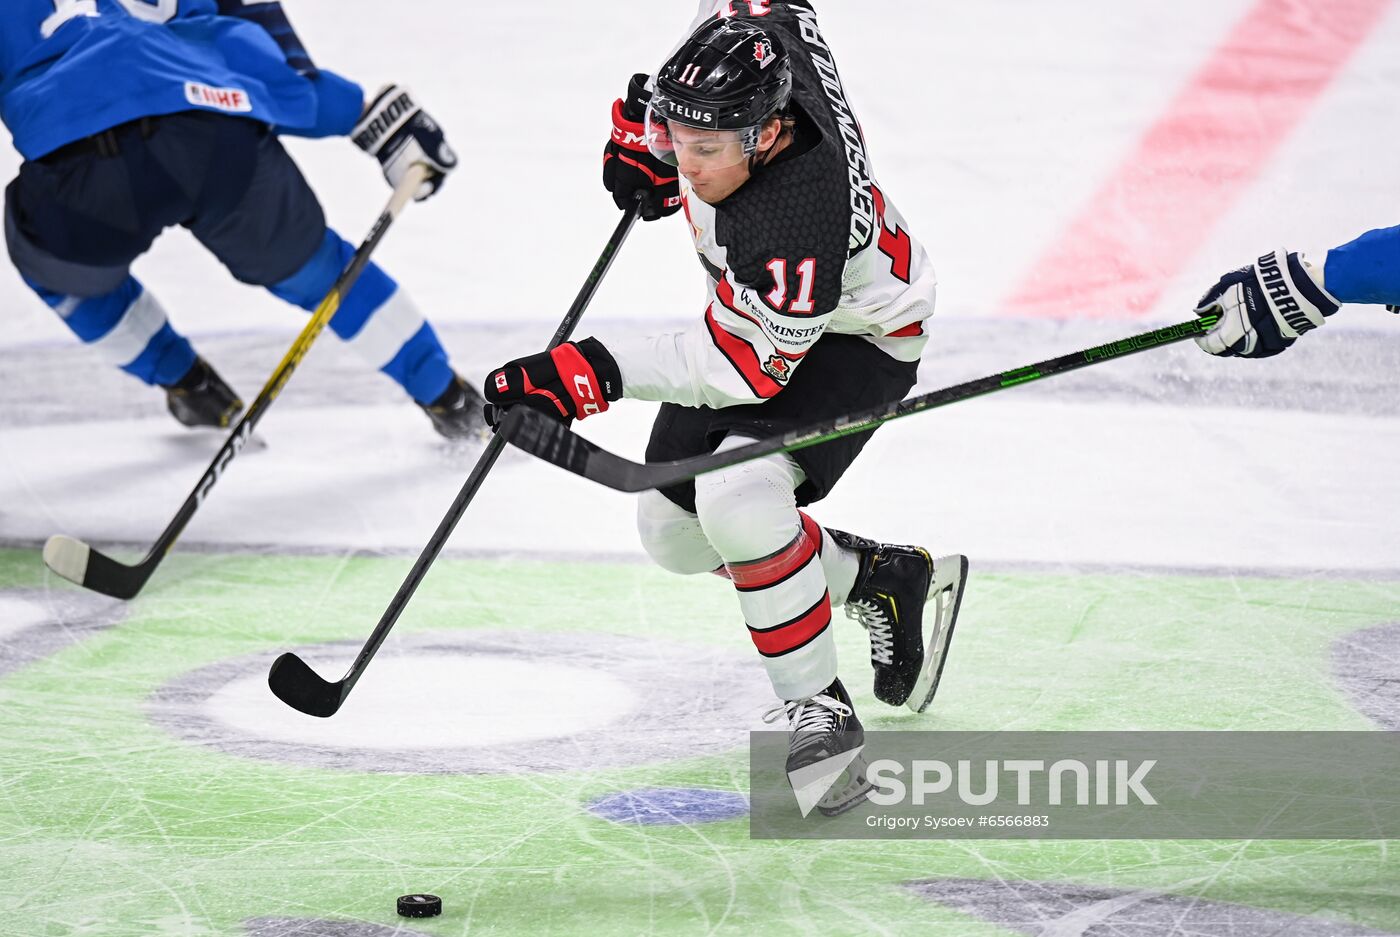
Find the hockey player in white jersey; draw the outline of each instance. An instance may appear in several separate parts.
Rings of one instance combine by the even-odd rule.
[[[694,456],[904,397],[913,385],[936,292],[930,260],[871,173],[864,139],[811,6],[804,2],[717,2],[706,0],[689,36],[653,78],[639,74],[613,109],[613,134],[604,156],[604,181],[621,208],[641,192],[648,220],[683,211],[710,284],[703,314],[688,330],[658,335],[591,338],[509,362],[489,375],[484,394],[497,407],[526,404],[567,420],[602,412],[622,396],[663,402],[646,455],[651,462]],[[958,554],[935,560],[921,547],[894,546],[821,527],[800,508],[824,498],[865,444],[867,433],[705,474],[692,483],[641,496],[637,521],[645,548],[662,567],[680,574],[719,573],[732,580],[747,627],[782,704],[770,715],[791,725],[790,773],[863,744],[860,721],[838,674],[831,609],[841,606],[869,630],[877,698],[923,712],[937,688],[968,565]],[[857,772],[823,809],[843,810],[863,798],[869,784]]]

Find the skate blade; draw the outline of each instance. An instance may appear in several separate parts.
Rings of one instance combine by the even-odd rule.
[[[832,817],[845,813],[865,801],[874,786],[868,778],[868,764],[864,756],[857,756],[847,768],[843,775],[817,803],[817,810],[825,816]]]
[[[919,675],[905,705],[916,713],[924,713],[931,704],[939,684],[959,611],[969,563],[966,556],[954,554],[934,560],[934,574],[925,615],[932,610],[933,626],[927,641],[924,658]]]

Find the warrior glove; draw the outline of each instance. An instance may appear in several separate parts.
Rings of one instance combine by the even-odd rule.
[[[414,163],[422,163],[431,170],[431,175],[414,198],[421,202],[436,193],[449,173],[456,168],[458,160],[439,125],[419,107],[410,91],[392,84],[384,87],[366,108],[351,133],[353,141],[363,150],[378,159],[385,177],[391,187],[396,187]]]
[[[1269,357],[1287,350],[1302,334],[1320,326],[1339,309],[1340,303],[1323,288],[1320,273],[1299,254],[1278,250],[1263,256],[1253,265],[1228,273],[1202,297],[1195,311],[1200,316],[1215,314],[1220,321],[1206,334],[1194,339],[1202,349],[1213,355],[1255,358]]]

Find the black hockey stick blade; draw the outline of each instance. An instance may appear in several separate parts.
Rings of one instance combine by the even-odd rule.
[[[530,407],[514,407],[507,413],[498,430],[498,436],[525,452],[577,475],[622,492],[638,492],[657,487],[665,487],[695,476],[689,473],[693,463],[710,457],[644,464],[633,462],[606,450],[571,431],[569,426]],[[747,451],[752,446],[744,446],[732,451]],[[703,465],[696,474],[705,472]]]
[[[277,658],[269,670],[268,683],[273,693],[287,705],[305,714],[322,718],[328,718],[337,712],[348,694],[344,679],[333,683],[323,679],[295,653],[287,652]]]
[[[134,597],[142,588],[158,564],[149,557],[138,563],[130,566],[113,559],[80,540],[64,535],[54,535],[44,544],[43,557],[45,564],[58,575],[93,591],[124,600]]]
[[[43,560],[55,573],[88,589],[120,599],[132,599],[146,584],[229,465],[246,447],[260,418],[273,403],[362,272],[392,222],[412,198],[427,177],[427,169],[418,163],[401,179],[384,211],[254,400],[236,424],[199,481],[141,561],[132,566],[113,559],[81,541],[65,535],[54,535],[45,543]]]
[[[324,680],[294,654],[285,653],[274,662],[268,677],[269,686],[277,697],[290,706],[310,715],[328,717],[337,711],[382,645],[506,446],[505,440],[499,435],[491,439],[444,516],[363,646],[355,661],[340,681],[332,684]],[[639,216],[641,204],[640,198],[626,210],[571,306],[558,327],[548,347],[553,348],[569,338]]]
[[[789,452],[874,429],[887,422],[955,402],[965,400],[1204,334],[1220,320],[1218,314],[1206,313],[1193,320],[1016,369],[818,423],[721,452],[664,462],[636,463],[608,451],[572,432],[567,426],[532,408],[514,407],[503,420],[499,432],[509,443],[547,462],[618,491],[633,493],[676,485],[706,473],[779,452]]]

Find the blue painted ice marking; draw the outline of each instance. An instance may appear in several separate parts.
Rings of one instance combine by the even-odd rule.
[[[750,814],[748,798],[737,792],[698,788],[646,788],[607,795],[588,805],[589,812],[603,819],[619,823],[659,826],[719,822],[741,818]]]

